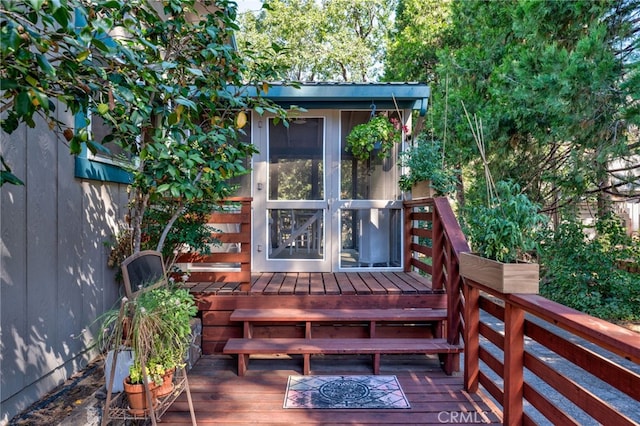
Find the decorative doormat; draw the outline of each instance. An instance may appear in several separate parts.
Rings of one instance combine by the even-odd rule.
[[[409,409],[410,405],[398,381],[396,376],[365,375],[337,376],[309,375],[311,376],[289,376],[283,408],[332,409]]]

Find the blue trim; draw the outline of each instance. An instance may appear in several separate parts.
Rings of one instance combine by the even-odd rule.
[[[370,109],[372,102],[380,109],[395,109],[395,103],[399,108],[418,110],[423,117],[427,112],[430,89],[428,85],[420,83],[303,83],[299,88],[277,84],[270,87],[268,93],[264,96],[285,108],[294,105],[309,109],[321,108],[332,109]],[[254,87],[248,87],[250,96],[255,96],[257,92]]]
[[[130,184],[133,182],[132,174],[124,169],[114,165],[91,160],[85,157],[76,156],[75,161],[75,177],[84,179]]]

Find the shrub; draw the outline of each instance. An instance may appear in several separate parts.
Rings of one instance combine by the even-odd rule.
[[[540,245],[541,265],[541,281],[540,293],[550,299],[594,316],[609,320],[640,320],[640,275],[618,269],[617,264],[623,260],[638,259],[637,247],[625,233],[618,218],[610,215],[597,220],[595,227],[596,235],[593,239],[587,239],[584,226],[575,219],[564,220],[555,232],[549,232]]]

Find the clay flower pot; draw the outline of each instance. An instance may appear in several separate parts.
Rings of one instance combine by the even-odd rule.
[[[163,377],[163,384],[156,388],[155,391],[157,398],[161,398],[171,393],[174,389],[173,380],[175,369],[168,369],[165,373]]]
[[[145,391],[145,386],[142,384],[131,384],[128,376],[124,381],[124,390],[127,396],[129,404],[129,412],[135,416],[146,416],[149,412],[149,408]],[[156,393],[157,385],[153,382],[149,382],[149,390],[151,393],[151,397],[154,409],[157,406],[158,402]]]

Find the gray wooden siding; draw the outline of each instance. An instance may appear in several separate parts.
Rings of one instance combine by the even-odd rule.
[[[74,178],[74,160],[65,144],[43,125],[33,129],[21,128],[10,136],[3,134],[0,146],[13,171],[25,182],[25,186],[4,185],[0,190],[0,275],[1,281],[0,306],[0,363],[1,367],[0,408],[0,425],[5,423],[82,367],[96,354],[87,350],[96,329],[95,318],[117,302],[119,288],[113,277],[115,272],[106,266],[108,252],[103,243],[118,229],[124,216],[127,202],[126,186],[104,182],[84,181]]]

